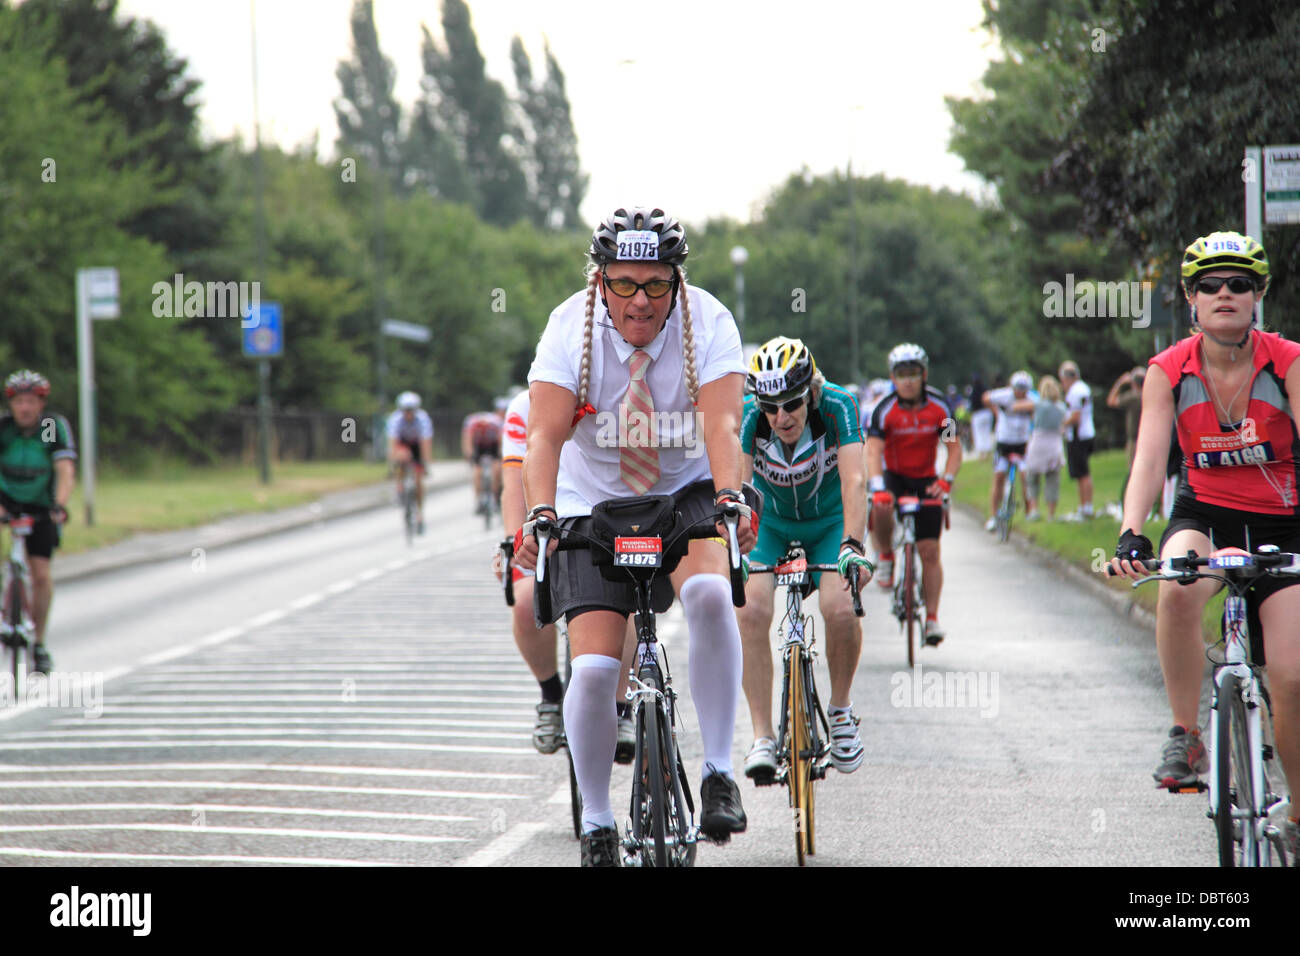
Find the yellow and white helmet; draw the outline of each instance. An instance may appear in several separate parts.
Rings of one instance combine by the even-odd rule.
[[[1270,279],[1270,267],[1266,253],[1262,245],[1252,237],[1234,232],[1215,232],[1197,239],[1186,248],[1181,267],[1181,273],[1185,289],[1190,293],[1196,277],[1199,273],[1213,269],[1234,268],[1253,273],[1260,289],[1267,289]]]
[[[780,336],[767,341],[752,355],[746,380],[746,388],[762,398],[784,396],[799,392],[808,387],[817,372],[815,362],[811,353],[801,340]]]

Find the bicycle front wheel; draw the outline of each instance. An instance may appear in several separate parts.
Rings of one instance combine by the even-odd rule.
[[[1003,502],[998,514],[998,531],[999,541],[1004,543],[1008,540],[1015,508],[1015,499],[1016,471],[1013,469],[1008,472]]]
[[[643,855],[643,863],[665,868],[669,864],[667,835],[668,817],[666,776],[669,765],[665,759],[663,744],[663,715],[656,706],[645,706],[644,711],[644,726],[647,758],[644,769],[646,780],[645,792],[647,825],[644,829],[647,837],[653,842],[652,855]]]
[[[568,746],[567,733],[564,744],[568,761],[572,820],[575,838],[580,840],[582,835],[581,817],[582,813],[582,801],[571,751]],[[566,693],[571,677],[571,651],[566,634],[565,641],[565,658],[563,674],[563,686]]]
[[[907,543],[904,548],[903,557],[904,564],[903,585],[904,589],[903,608],[906,623],[904,628],[906,636],[908,665],[913,668],[917,640],[916,631],[917,619],[915,568],[915,544]]]
[[[812,814],[812,755],[810,727],[807,718],[807,689],[804,685],[806,677],[802,653],[796,650],[788,660],[787,673],[789,688],[787,699],[789,770],[788,777],[789,795],[795,831],[796,856],[799,866],[805,865],[805,855],[811,852],[809,839]]]
[[[1246,711],[1242,696],[1242,683],[1237,675],[1229,673],[1224,675],[1215,703],[1216,721],[1214,766],[1217,800],[1215,823],[1221,867],[1258,866],[1258,847],[1254,837],[1254,816],[1255,798],[1252,774],[1252,763]]]

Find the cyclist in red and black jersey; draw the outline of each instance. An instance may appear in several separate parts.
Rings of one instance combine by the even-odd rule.
[[[471,491],[477,507],[481,475],[480,461],[485,457],[491,460],[492,501],[500,502],[502,481],[501,466],[501,438],[505,423],[505,413],[510,401],[504,398],[497,398],[494,405],[494,411],[471,413],[463,422],[461,435],[462,453],[470,464],[472,473]]]
[[[1300,502],[1297,497],[1297,422],[1300,410],[1300,345],[1253,328],[1255,307],[1269,286],[1269,264],[1263,247],[1252,237],[1222,232],[1199,238],[1185,250],[1182,268],[1185,294],[1192,307],[1194,334],[1152,358],[1144,384],[1136,453],[1126,496],[1122,532],[1112,566],[1135,579],[1146,573],[1127,559],[1152,558],[1152,544],[1139,532],[1163,481],[1172,422],[1184,458],[1179,493],[1159,548],[1162,555],[1207,554],[1215,547],[1273,544],[1283,551],[1300,553]],[[1197,727],[1204,654],[1200,623],[1203,609],[1220,585],[1205,579],[1186,586],[1161,581],[1157,609],[1157,647],[1174,721],[1154,778],[1160,786],[1191,785],[1209,764]],[[1247,596],[1254,661],[1268,663],[1276,742],[1292,795],[1300,793],[1300,592],[1298,578],[1261,577]],[[1300,809],[1293,801],[1285,836],[1294,855]]]
[[[926,384],[929,357],[920,346],[908,343],[893,348],[888,359],[894,390],[875,407],[867,433],[866,451],[868,479],[873,514],[871,536],[878,555],[876,578],[883,589],[893,587],[893,505],[898,494],[932,498],[948,494],[961,464],[962,453],[956,425],[942,393]],[[937,507],[922,508],[916,519],[917,552],[922,562],[922,586],[927,614],[924,631],[925,642],[932,646],[942,642],[944,633],[936,619],[943,579],[939,543],[943,511]],[[940,443],[947,449],[943,477],[937,474],[937,453]]]

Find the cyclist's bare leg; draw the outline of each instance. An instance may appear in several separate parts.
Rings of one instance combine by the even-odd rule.
[[[424,485],[424,479],[425,469],[422,465],[417,467],[413,464],[414,483],[417,509],[418,520],[423,523]]]
[[[1300,816],[1300,636],[1295,625],[1300,618],[1300,588],[1290,587],[1270,595],[1260,606],[1260,618],[1263,629],[1268,678],[1273,709],[1274,741],[1287,778],[1288,791],[1294,798],[1288,814],[1294,819]]]
[[[819,607],[826,624],[827,642],[827,662],[831,680],[830,706],[834,708],[847,708],[851,703],[851,685],[859,662],[861,647],[861,621],[853,614],[850,592],[843,587],[843,579],[837,574],[823,572],[820,576],[818,594]]]
[[[943,571],[941,562],[939,538],[917,540],[917,550],[922,566],[922,590],[927,613],[936,617],[943,584]]]
[[[28,561],[32,593],[31,598],[33,621],[36,633],[35,641],[39,644],[43,642],[48,614],[52,599],[53,589],[50,565],[50,559],[28,555]]]
[[[990,506],[989,513],[990,517],[995,517],[1000,508],[1005,487],[1006,473],[1004,472],[995,471],[993,478],[992,488],[990,498]]]
[[[533,611],[533,578],[527,576],[513,583],[515,603],[512,609],[512,622],[514,639],[519,652],[536,680],[540,683],[555,677],[558,672],[556,651],[557,641],[555,625],[551,624],[540,630],[536,628]]]
[[[772,575],[752,575],[746,583],[746,605],[736,610],[742,640],[743,666],[742,685],[748,705],[755,738],[775,738],[772,715],[773,651],[770,636],[775,587]]]
[[[743,662],[739,628],[731,601],[727,550],[714,540],[691,540],[688,552],[671,576],[674,589],[681,600],[689,631],[689,679],[703,746],[705,775],[712,769],[725,774],[732,774],[731,748],[734,741],[735,711],[740,696]]]
[[[894,522],[892,511],[885,508],[873,509],[871,537],[873,545],[877,554],[888,554],[892,551]]]
[[[1190,731],[1198,726],[1198,709],[1205,658],[1205,646],[1202,639],[1201,620],[1204,607],[1221,586],[1218,581],[1202,580],[1190,585],[1182,585],[1168,580],[1158,583],[1156,640],[1158,654],[1174,722]],[[1207,536],[1197,531],[1186,529],[1173,534],[1163,550],[1162,557],[1185,555],[1189,548],[1203,555],[1210,554],[1210,542]]]

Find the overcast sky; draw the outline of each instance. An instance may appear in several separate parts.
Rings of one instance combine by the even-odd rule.
[[[543,40],[547,39],[566,76],[583,167],[591,176],[583,213],[592,222],[620,204],[658,204],[691,223],[721,214],[748,221],[771,189],[805,166],[816,174],[844,167],[851,156],[854,170],[982,195],[982,186],[947,149],[950,121],[943,96],[972,96],[996,46],[982,29],[980,0],[932,0],[904,3],[797,0],[782,3],[729,0],[661,0],[648,4],[579,2],[575,0],[469,0],[473,24],[491,76],[514,88],[508,50],[512,36],[519,33],[539,74],[544,66]],[[319,134],[322,156],[330,155],[337,132],[331,102],[340,93],[334,69],[351,54],[350,0],[256,0],[260,108],[263,137],[291,148]],[[203,131],[214,139],[241,131],[251,141],[252,107],[249,0],[119,0],[122,13],[152,19],[203,85],[200,94]],[[405,108],[414,103],[419,91],[421,23],[441,38],[438,0],[375,0],[380,46],[397,68],[396,95]]]

